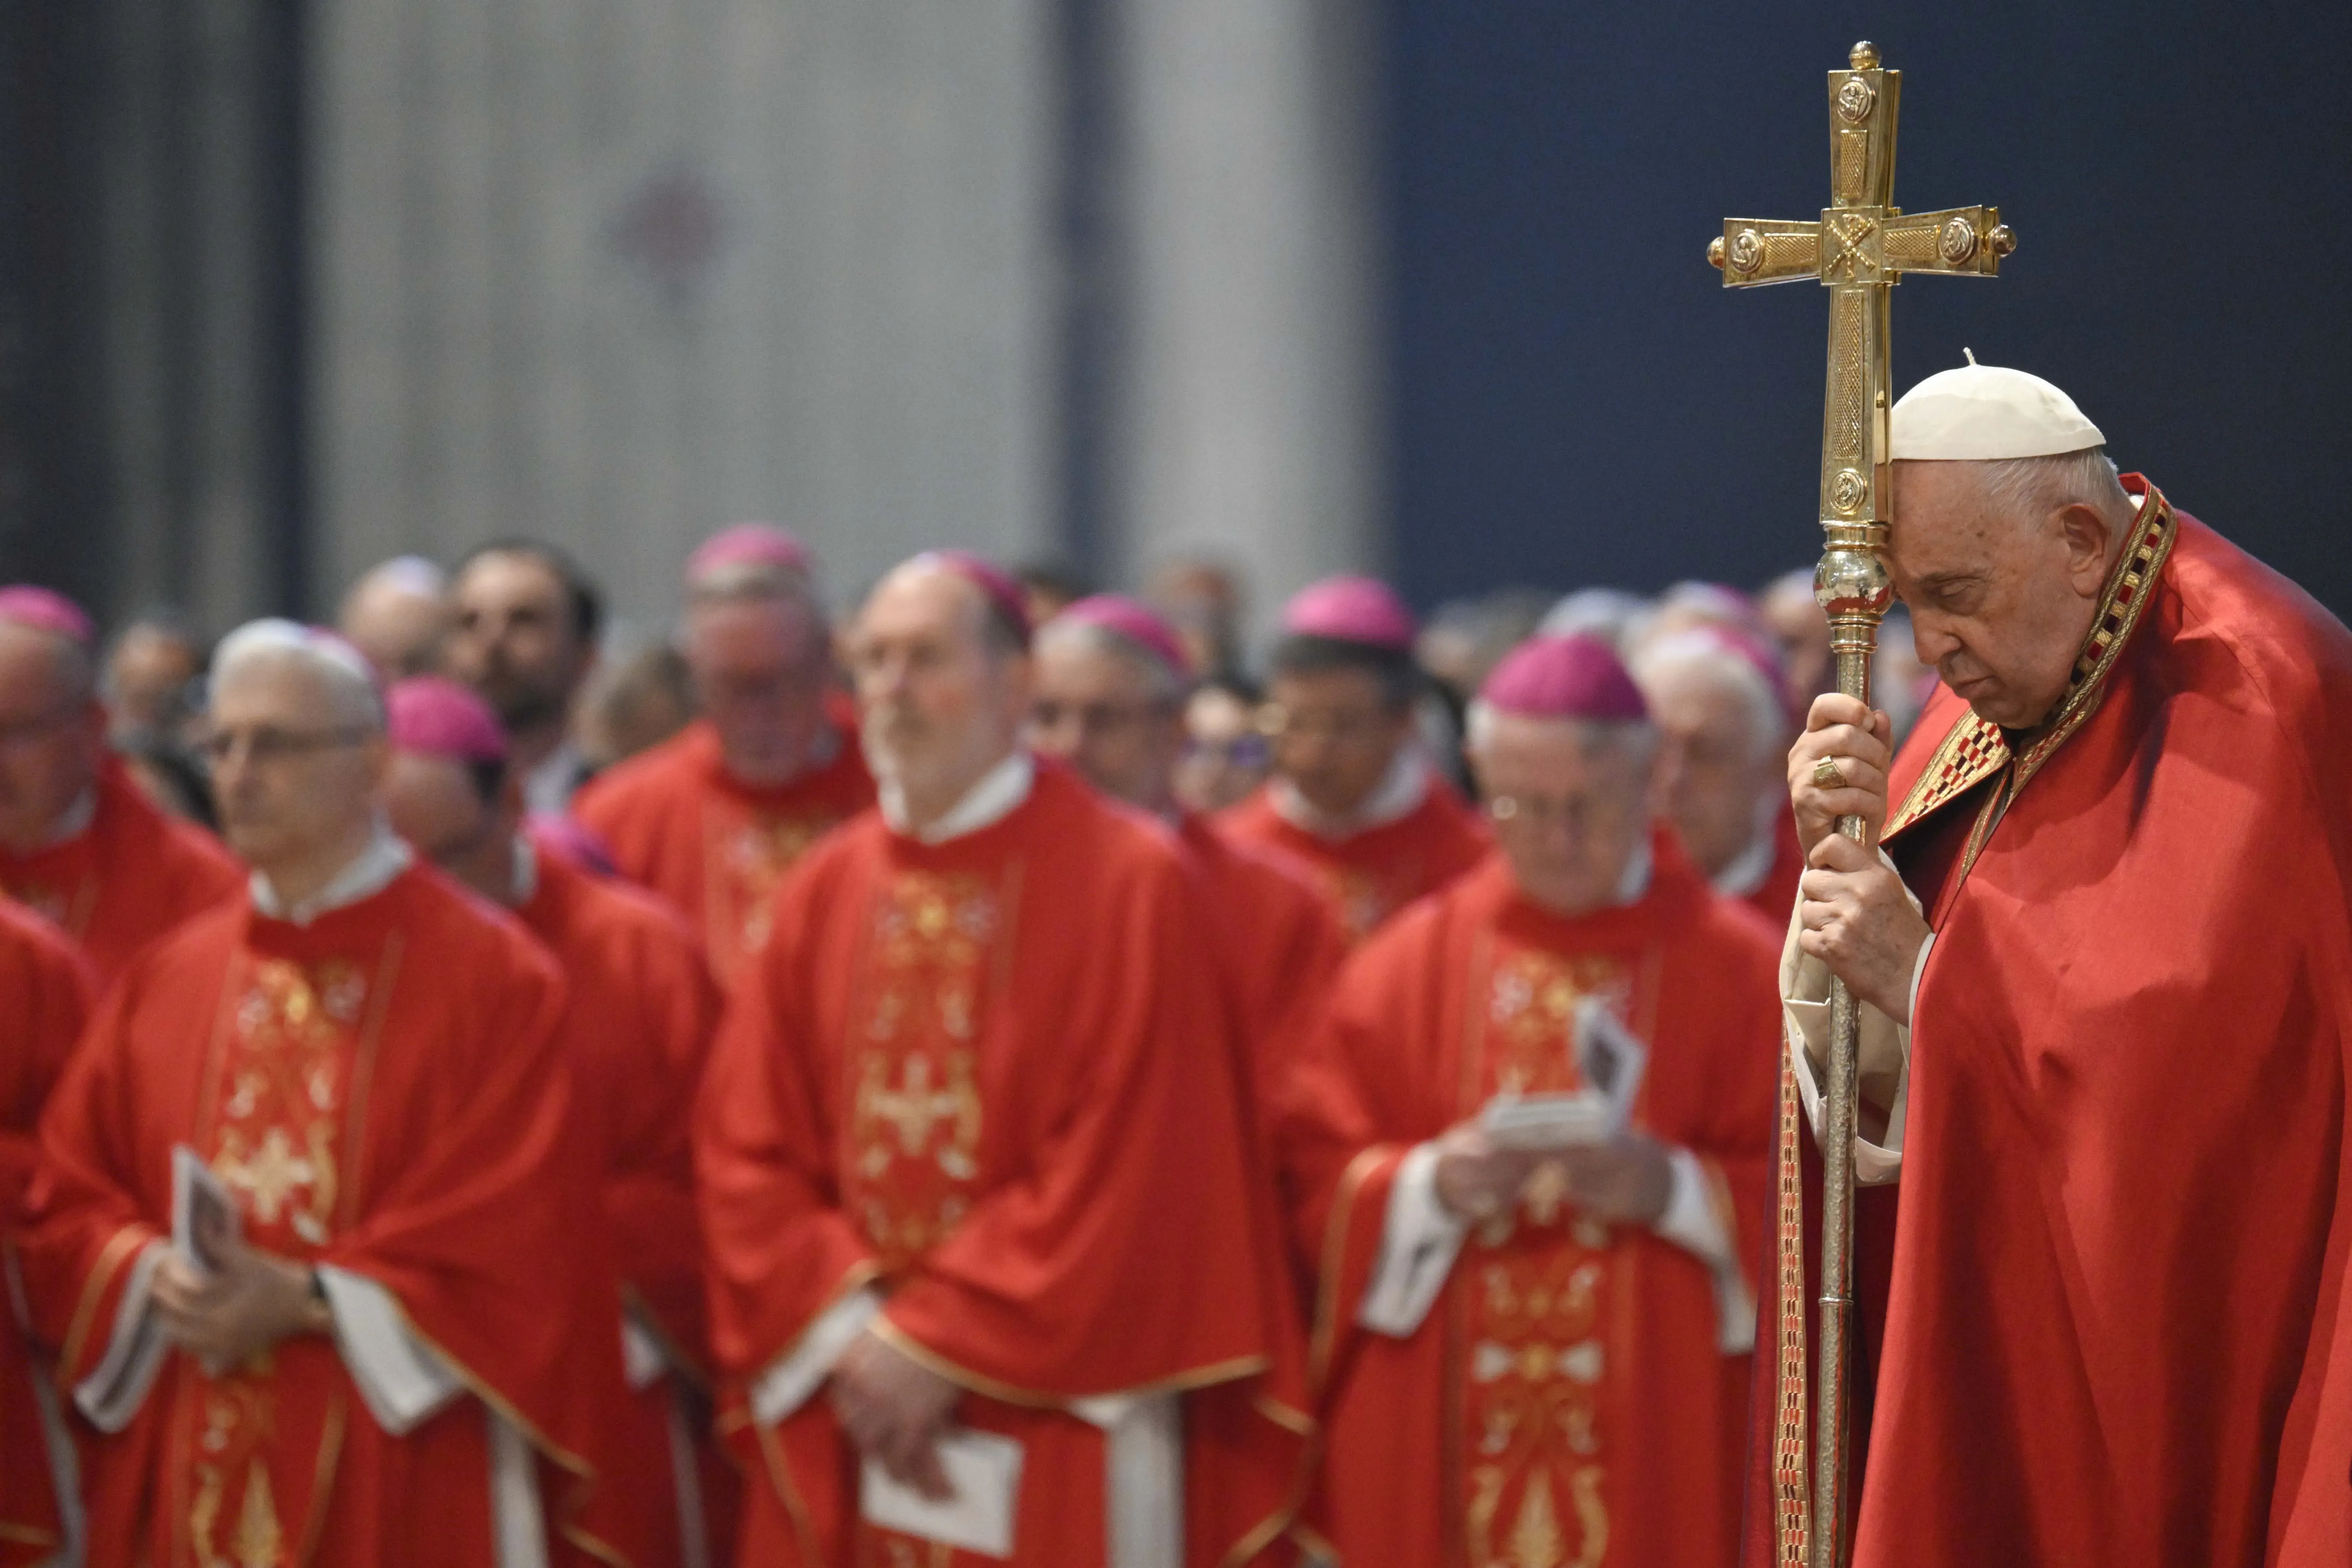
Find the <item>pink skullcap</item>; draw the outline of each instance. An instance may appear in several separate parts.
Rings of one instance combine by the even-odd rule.
[[[735,524],[711,536],[694,551],[686,563],[685,579],[690,584],[714,572],[727,567],[762,566],[787,572],[806,573],[814,569],[814,556],[806,545],[794,532],[772,523],[756,521]]]
[[[16,584],[0,587],[0,619],[67,638],[87,648],[95,642],[95,626],[89,616],[70,599],[52,590],[30,584]]]
[[[1048,627],[1066,625],[1098,627],[1118,635],[1162,664],[1181,682],[1193,679],[1192,662],[1174,629],[1163,617],[1136,599],[1122,595],[1104,594],[1088,596],[1067,606],[1048,624]]]
[[[1649,717],[1645,700],[1618,656],[1606,642],[1587,635],[1537,637],[1518,645],[1494,668],[1480,691],[1480,700],[1496,711],[1536,719],[1641,722]]]
[[[1019,639],[1025,647],[1033,631],[1026,606],[1026,595],[1018,579],[1003,568],[975,553],[960,549],[950,548],[925,552],[910,563],[938,568],[960,576],[982,591],[1017,634]]]
[[[1286,634],[1318,637],[1398,651],[1410,650],[1418,630],[1413,615],[1391,588],[1376,579],[1361,575],[1344,575],[1321,580],[1298,592],[1286,605],[1282,626]]]
[[[425,676],[403,679],[392,687],[387,698],[389,739],[395,750],[472,763],[505,763],[509,757],[508,741],[495,715],[485,700],[469,688],[443,677]]]

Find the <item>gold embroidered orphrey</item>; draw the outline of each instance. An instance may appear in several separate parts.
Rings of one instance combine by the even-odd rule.
[[[1830,289],[1830,324],[1820,478],[1820,517],[1827,546],[1816,573],[1816,595],[1831,622],[1841,692],[1868,701],[1870,657],[1893,590],[1881,559],[1891,506],[1889,322],[1891,289],[1906,272],[1991,277],[2016,242],[1993,206],[1906,215],[1891,203],[1901,72],[1882,68],[1876,47],[1861,41],[1849,53],[1850,68],[1828,73],[1832,201],[1815,222],[1728,218],[1707,249],[1727,289],[1812,279]],[[1847,1426],[1847,1354],[1851,1318],[1851,1238],[1857,1016],[1851,994],[1840,984],[1832,989],[1832,1043],[1822,1097],[1823,1204],[1820,1316],[1810,1466],[1801,1309],[1788,1306],[1803,1292],[1801,1187],[1784,1179],[1777,1189],[1781,1224],[1776,1259],[1780,1289],[1774,1455],[1775,1563],[1784,1568],[1843,1568]],[[1785,1121],[1798,1112],[1793,1070],[1784,1062],[1780,1111]],[[1859,840],[1862,822],[1847,817],[1839,831]]]

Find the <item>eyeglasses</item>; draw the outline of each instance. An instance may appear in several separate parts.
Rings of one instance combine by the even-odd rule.
[[[315,752],[359,744],[376,732],[365,726],[349,726],[310,731],[290,731],[271,726],[258,726],[247,731],[215,731],[203,739],[198,749],[215,768],[227,763],[241,749],[247,762],[266,766]]]

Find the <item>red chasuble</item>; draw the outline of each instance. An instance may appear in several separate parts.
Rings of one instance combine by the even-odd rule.
[[[1490,840],[1474,813],[1447,782],[1433,776],[1423,802],[1402,817],[1339,839],[1328,839],[1289,822],[1275,808],[1269,788],[1263,788],[1223,815],[1218,824],[1241,844],[1269,849],[1307,868],[1321,884],[1331,909],[1352,943],[1362,940],[1404,905],[1439,889],[1475,865],[1486,854]]]
[[[1744,897],[1743,901],[1761,913],[1773,929],[1784,932],[1795,910],[1805,864],[1791,813],[1782,812],[1779,817],[1774,837],[1775,857],[1771,868],[1761,884]]]
[[[231,856],[203,830],[168,817],[153,805],[112,758],[102,763],[96,785],[96,809],[88,830],[63,843],[22,857],[0,848],[0,889],[53,921],[79,942],[103,984],[110,984],[141,949],[194,915],[238,896],[246,875]]]
[[[709,1387],[699,1227],[694,1203],[688,1123],[717,1014],[717,995],[689,932],[669,907],[624,884],[600,880],[553,855],[541,855],[533,896],[514,912],[556,957],[567,977],[565,1028],[573,1085],[572,1129],[590,1147],[620,1287],[633,1317],[658,1341],[671,1366],[698,1388]],[[611,1383],[614,1405],[601,1422],[608,1441],[604,1457],[625,1479],[613,1506],[628,1510],[627,1539],[637,1568],[670,1568],[680,1559],[679,1515],[670,1446],[673,1386],[667,1375],[636,1391]],[[709,1472],[704,1485],[724,1485],[728,1478]]]
[[[716,731],[706,721],[696,721],[669,740],[592,781],[573,802],[573,815],[604,837],[622,875],[656,892],[682,911],[704,943],[712,972],[728,987],[769,940],[774,891],[787,871],[821,836],[873,803],[875,791],[858,748],[854,716],[836,714],[839,751],[830,763],[803,777],[773,788],[745,786],[726,772]]]
[[[1222,826],[1197,814],[1187,814],[1179,824],[1179,838],[1202,868],[1211,934],[1230,980],[1239,1033],[1252,1059],[1249,1076],[1257,1104],[1266,1107],[1286,1079],[1276,1056],[1307,1032],[1347,952],[1347,936],[1304,867],[1238,841]]]
[[[1579,1216],[1539,1176],[1517,1210],[1471,1232],[1434,1306],[1409,1339],[1371,1332],[1355,1321],[1379,1254],[1391,1189],[1404,1156],[1507,1089],[1533,1093],[1578,1088],[1572,1045],[1577,1002],[1598,994],[1651,1047],[1635,1124],[1700,1159],[1727,1235],[1753,1237],[1765,1206],[1774,1077],[1773,944],[1752,911],[1714,894],[1662,832],[1649,890],[1636,904],[1567,920],[1522,899],[1499,857],[1381,931],[1349,960],[1303,1074],[1300,1116],[1285,1138],[1305,1194],[1298,1227],[1322,1253],[1312,1358],[1326,1395],[1328,1521],[1349,1568],[1498,1568],[1519,1564],[1727,1565],[1736,1557],[1749,1357],[1719,1352],[1716,1285],[1706,1263],[1645,1230],[1614,1229]]]
[[[94,983],[85,962],[55,927],[28,911],[0,901],[0,1241],[13,1241],[23,1216],[23,1199],[34,1163],[36,1124],[86,1019]],[[54,1556],[60,1541],[44,1430],[31,1377],[31,1366],[14,1310],[0,1307],[0,1568],[19,1568]]]
[[[1104,1436],[1063,1406],[1087,1394],[1217,1389],[1265,1371],[1270,1304],[1213,953],[1202,937],[1196,875],[1161,832],[1102,803],[1063,769],[1041,763],[1030,797],[997,824],[933,847],[889,832],[877,813],[860,816],[816,848],[779,897],[774,939],[730,1000],[702,1098],[696,1155],[712,1266],[715,1352],[739,1388],[792,1349],[825,1307],[869,1283],[887,1292],[880,1331],[965,1390],[954,1419],[1024,1444],[1012,1562],[1066,1568],[1105,1560]],[[741,1561],[760,1564],[978,1564],[990,1561],[875,1528],[857,1518],[856,1459],[821,1390],[773,1427],[734,1417],[733,1440],[758,1479],[747,1489]],[[1193,1442],[1188,1549],[1197,1562],[1251,1557],[1282,1530],[1279,1511],[1217,1540],[1218,1502],[1242,1485],[1286,1491],[1302,1416],[1277,1409],[1256,1416],[1269,1457],[1241,1479],[1201,1472],[1212,1457]],[[1256,1447],[1230,1427],[1231,1398],[1211,1405],[1228,1461]]]
[[[2294,586],[2126,475],[2146,503],[2054,722],[2014,742],[1939,691],[1897,762],[1886,845],[1937,931],[1916,1001],[1903,1161],[1889,1224],[1864,1215],[1856,1252],[1865,1377],[1858,1391],[1856,1568],[1941,1568],[1997,1563],[2337,1567],[2352,1560],[2352,1319],[2344,1293],[2352,1226],[2347,1078],[2352,1038],[2352,636]],[[1759,1462],[1751,1481],[1749,1561],[1771,1563],[1772,1478]],[[1818,1212],[1818,1168],[1807,1149],[1804,1227]],[[1792,1265],[1780,1294],[1808,1297]],[[1759,1399],[1760,1436],[1777,1401]]]
[[[334,1265],[381,1284],[471,1392],[520,1428],[547,1465],[573,1477],[549,1526],[592,1552],[597,1521],[582,1510],[593,1409],[579,1393],[598,1356],[618,1359],[609,1315],[583,1340],[587,1260],[565,1220],[578,1190],[562,1152],[570,1088],[557,1033],[563,993],[551,963],[520,928],[429,870],[410,868],[380,893],[301,926],[261,916],[243,900],[204,915],[137,959],[108,997],[46,1112],[22,1257],[37,1333],[58,1352],[58,1383],[69,1389],[89,1374],[105,1351],[134,1258],[171,1226],[171,1150],[190,1143],[236,1195],[251,1243],[307,1264]],[[487,1426],[481,1404],[463,1396],[402,1438],[378,1427],[329,1338],[301,1335],[216,1377],[173,1352],[128,1427],[110,1436],[80,1427],[93,1568],[194,1568],[212,1563],[494,1566]]]

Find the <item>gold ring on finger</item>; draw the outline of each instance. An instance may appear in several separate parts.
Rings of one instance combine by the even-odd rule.
[[[1814,765],[1811,775],[1812,781],[1817,786],[1827,789],[1843,787],[1846,782],[1836,757],[1826,756],[1818,760]]]

